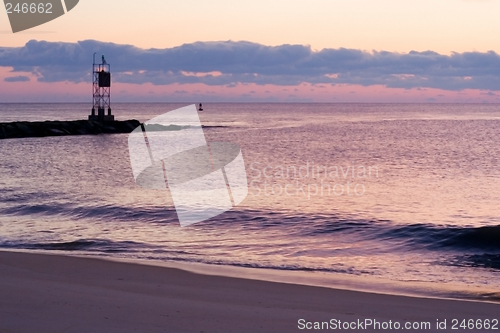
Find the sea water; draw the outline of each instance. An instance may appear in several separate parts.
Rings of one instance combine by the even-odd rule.
[[[249,194],[241,204],[216,218],[184,228],[180,228],[172,199],[168,191],[142,189],[135,184],[128,155],[127,134],[49,137],[0,140],[0,248],[38,250],[159,261],[176,261],[272,269],[277,272],[302,271],[328,278],[344,277],[373,278],[410,286],[424,284],[438,290],[451,285],[460,296],[488,299],[499,298],[500,281],[500,105],[416,104],[204,104],[205,111],[199,113],[207,141],[227,141],[239,144],[245,161]],[[0,122],[85,119],[90,110],[87,104],[0,104]],[[114,104],[113,112],[118,120],[135,119],[143,121],[188,104]]]

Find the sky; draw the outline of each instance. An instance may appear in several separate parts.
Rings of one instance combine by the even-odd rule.
[[[74,9],[58,19],[26,31],[12,34],[6,12],[0,13],[0,102],[80,102],[89,100],[92,53],[104,54],[112,67],[113,78],[112,97],[114,101],[193,101],[352,102],[500,102],[500,19],[500,0],[300,0],[179,1],[81,0]]]

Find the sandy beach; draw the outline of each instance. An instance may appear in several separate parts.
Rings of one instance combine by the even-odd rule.
[[[447,328],[451,329],[452,319],[499,319],[500,304],[398,296],[297,285],[218,276],[197,274],[178,269],[102,260],[98,259],[29,253],[0,252],[0,332],[74,332],[198,332],[287,332],[304,331],[316,321],[332,324],[369,319],[383,323],[430,322],[434,332],[437,321],[447,321]],[[371,331],[373,327],[361,326],[351,331]]]

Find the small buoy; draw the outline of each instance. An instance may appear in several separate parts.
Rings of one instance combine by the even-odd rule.
[[[199,105],[198,111],[203,111],[202,104],[201,102]]]

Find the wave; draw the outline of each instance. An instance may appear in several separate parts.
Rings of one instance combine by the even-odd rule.
[[[393,239],[404,239],[408,244],[417,246],[422,245],[430,249],[446,249],[475,250],[500,251],[500,225],[494,226],[473,227],[473,226],[466,227],[450,226],[438,226],[427,224],[414,224],[405,226],[393,227],[379,234],[377,237]]]
[[[142,244],[131,241],[114,242],[107,240],[80,239],[75,241],[61,242],[35,243],[17,242],[8,241],[1,243],[0,247],[6,248],[30,249],[35,250],[49,250],[72,251],[108,252],[133,252],[133,247],[140,247]]]
[[[200,256],[198,253],[181,250],[174,250],[168,249],[155,245],[130,241],[114,241],[103,239],[79,239],[74,241],[62,242],[33,243],[5,241],[0,243],[0,248],[9,249],[15,249],[34,250],[80,252],[90,254],[111,254],[122,253],[133,254],[135,258],[153,260],[165,260],[183,262],[203,263],[213,265],[225,265],[250,268],[256,268],[273,269],[291,271],[316,271],[342,273],[358,275],[374,274],[370,271],[358,270],[351,267],[311,267],[295,264],[278,264],[251,262],[253,263],[239,261],[216,259],[204,256]]]
[[[446,265],[464,267],[470,267],[477,268],[477,267],[489,269],[500,270],[500,254],[492,254],[487,253],[483,254],[461,255],[451,259],[452,261],[440,263]]]
[[[290,214],[279,212],[252,210],[232,210],[195,226],[208,231],[219,227],[230,228],[243,228],[247,231],[258,232],[267,232],[271,230],[289,237],[311,237],[320,238],[341,237],[355,241],[370,241],[380,244],[385,244],[393,249],[400,248],[420,250],[425,249],[435,251],[455,250],[461,252],[500,254],[500,225],[475,227],[470,225],[466,227],[443,225],[434,225],[426,223],[403,225],[385,220],[368,220],[340,217],[336,215],[318,215]],[[119,221],[135,221],[145,223],[163,223],[170,224],[178,223],[177,215],[175,209],[163,206],[137,207],[110,205],[77,206],[70,204],[52,204],[26,205],[23,204],[0,209],[0,214],[20,216],[61,216],[78,220],[96,220],[108,222]]]
[[[175,210],[164,206],[154,207],[128,207],[112,205],[90,206],[77,206],[70,204],[40,204],[36,205],[19,205],[6,208],[0,210],[0,214],[19,216],[59,216],[68,217],[72,219],[87,219],[109,221],[128,221],[159,222],[168,223],[177,222],[177,216]]]
[[[444,250],[448,249],[467,250],[500,251],[500,225],[476,227],[472,226],[465,227],[453,226],[440,226],[422,223],[421,224],[399,225],[389,221],[384,221],[376,220],[372,221],[366,220],[342,220],[330,221],[322,225],[317,225],[316,229],[310,230],[310,234],[347,234],[356,235],[363,239],[367,239],[390,242],[396,242],[403,246],[425,248],[433,250]]]

